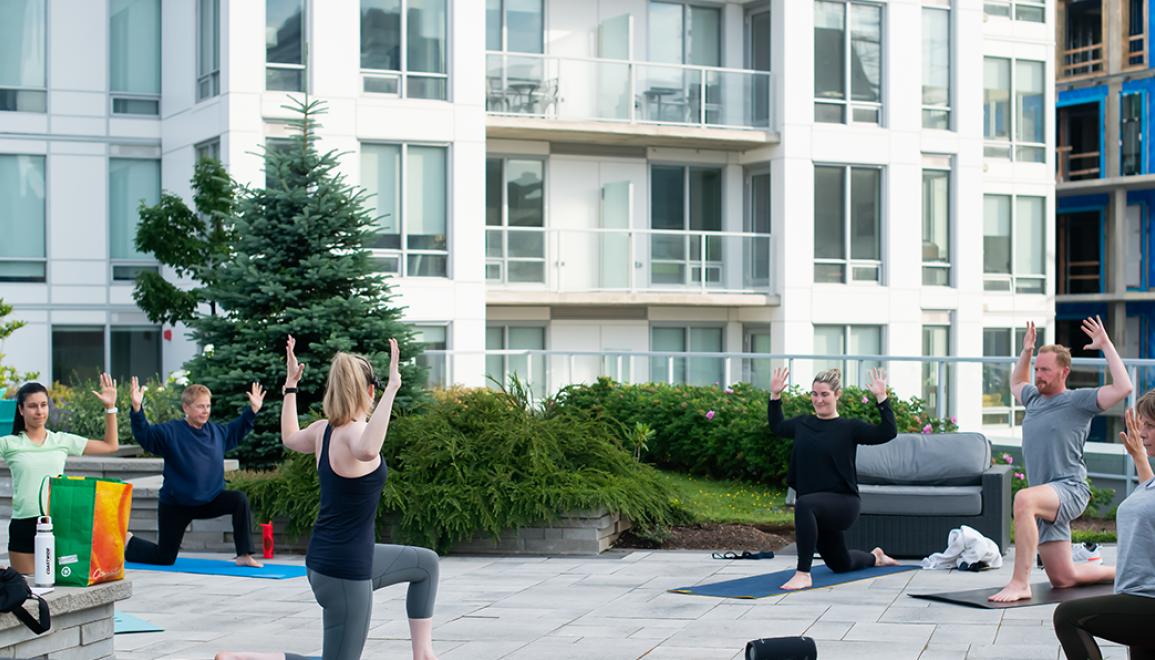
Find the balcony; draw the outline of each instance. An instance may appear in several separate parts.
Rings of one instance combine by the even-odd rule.
[[[492,303],[507,302],[494,292],[511,293],[509,302],[566,302],[559,294],[619,294],[610,298],[569,298],[575,302],[619,302],[626,303],[661,302],[656,296],[665,296],[668,302],[692,303],[704,295],[726,294],[730,304],[743,304],[732,296],[748,295],[750,304],[767,304],[767,297],[773,293],[771,273],[772,236],[752,233],[624,229],[489,228],[486,233],[486,281]]]
[[[777,141],[777,135],[771,133],[770,100],[771,74],[767,72],[601,59],[566,58],[529,54],[488,52],[486,97],[488,137],[524,139],[531,136],[552,141],[613,144],[632,146],[681,146],[743,150]]]

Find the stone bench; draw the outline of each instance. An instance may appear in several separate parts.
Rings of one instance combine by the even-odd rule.
[[[11,613],[0,614],[0,658],[34,658],[47,657],[74,660],[110,660],[115,658],[113,617],[115,602],[128,599],[132,594],[131,580],[125,579],[84,588],[58,587],[44,596],[49,605],[51,616],[51,629],[42,635],[37,635]],[[25,602],[25,608],[38,618],[38,604],[33,599]]]

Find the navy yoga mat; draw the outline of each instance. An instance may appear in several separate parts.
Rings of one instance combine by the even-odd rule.
[[[139,618],[119,611],[114,609],[114,634],[119,634],[163,631],[163,629]]]
[[[306,576],[306,570],[305,566],[293,565],[265,564],[262,568],[244,567],[236,566],[233,561],[214,560],[178,557],[175,563],[170,566],[155,565],[126,562],[125,567],[131,570],[145,570],[258,578],[275,579],[286,579]]]
[[[926,594],[907,594],[912,597],[980,608],[998,609],[1039,605],[1063,602],[1069,600],[1110,595],[1114,590],[1113,581],[1069,588],[1056,589],[1046,582],[1032,584],[1032,598],[1008,602],[991,602],[987,598],[1001,591],[1003,587],[951,592]]]
[[[795,575],[794,568],[764,575],[736,579],[723,582],[669,590],[670,592],[715,597],[756,599],[796,592],[781,590],[781,586]],[[880,567],[873,567],[845,573],[835,573],[822,564],[811,569],[812,586],[808,589],[816,589],[913,570],[920,570],[919,566],[907,565]]]

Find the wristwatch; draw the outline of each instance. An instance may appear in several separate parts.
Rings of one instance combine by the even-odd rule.
[[[295,387],[291,387],[283,386],[282,391],[282,395],[292,394],[296,394],[299,390]]]

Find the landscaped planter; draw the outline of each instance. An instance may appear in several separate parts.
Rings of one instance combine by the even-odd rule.
[[[12,425],[17,409],[17,401],[14,399],[0,399],[0,435],[7,435],[11,433]]]

